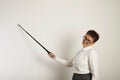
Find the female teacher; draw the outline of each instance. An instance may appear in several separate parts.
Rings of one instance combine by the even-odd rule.
[[[57,60],[56,61],[61,63],[68,67],[72,67],[74,68],[74,72],[73,75],[72,80],[98,80],[98,76],[97,63],[97,53],[92,49],[92,45],[96,43],[96,40],[97,42],[99,38],[99,34],[94,30],[89,30],[85,35],[83,38],[83,39],[82,43],[83,47],[80,51],[79,50],[70,62],[69,62],[57,56],[53,53],[51,53],[47,54],[51,57],[50,58]]]

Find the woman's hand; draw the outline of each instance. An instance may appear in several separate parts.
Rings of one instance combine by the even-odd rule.
[[[54,53],[50,53],[48,54],[50,58],[55,59],[56,57],[56,55]]]

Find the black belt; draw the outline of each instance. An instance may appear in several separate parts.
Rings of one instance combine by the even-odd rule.
[[[82,76],[85,75],[83,76],[87,75],[85,76],[90,75],[88,76],[92,77],[92,74],[90,73],[84,74],[74,73],[74,75],[78,76]]]

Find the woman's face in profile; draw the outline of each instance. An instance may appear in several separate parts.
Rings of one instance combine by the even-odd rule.
[[[83,39],[82,43],[83,47],[86,47],[91,45],[94,44],[94,40],[90,35],[86,34],[83,38]]]

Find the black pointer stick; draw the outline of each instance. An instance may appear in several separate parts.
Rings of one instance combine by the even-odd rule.
[[[52,52],[49,51],[41,44],[31,35],[19,24],[18,25],[19,27],[27,33],[30,37],[42,47],[48,54]]]

